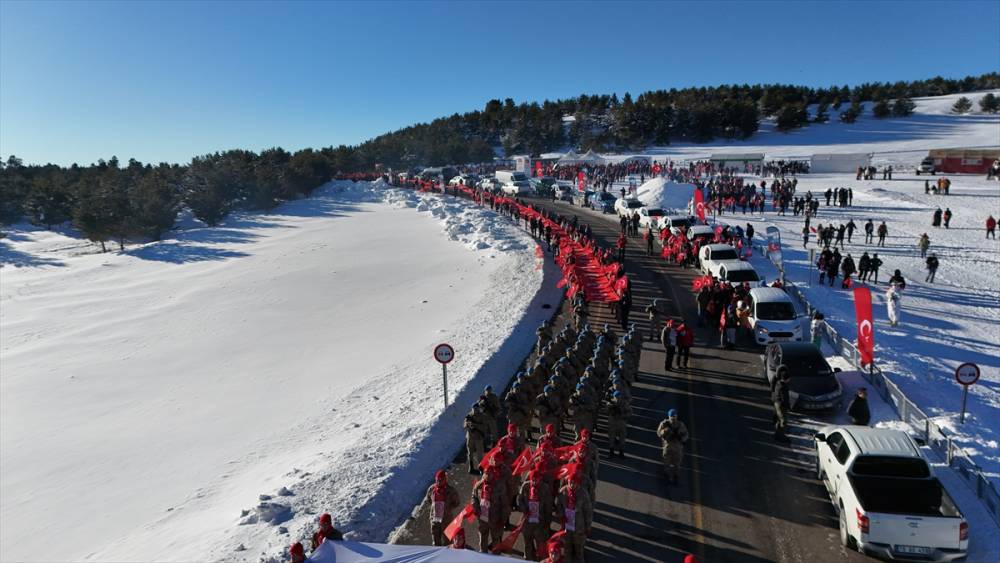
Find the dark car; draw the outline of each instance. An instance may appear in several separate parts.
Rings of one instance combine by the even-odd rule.
[[[603,213],[610,213],[614,212],[614,206],[617,198],[609,192],[601,191],[595,193],[590,197],[589,202],[590,207],[595,210],[599,210]]]
[[[789,387],[792,409],[806,412],[827,410],[832,409],[842,404],[843,390],[836,376],[840,369],[830,367],[820,351],[814,344],[806,342],[782,342],[770,344],[766,349],[764,356],[764,372],[768,383],[772,384],[775,379],[778,366],[783,365],[787,366],[791,377]]]

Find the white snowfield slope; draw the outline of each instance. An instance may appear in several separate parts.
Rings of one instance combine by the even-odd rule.
[[[839,122],[839,113],[847,109],[846,104],[838,110],[829,109],[830,121],[823,124],[814,124],[785,133],[776,130],[773,120],[762,120],[758,133],[744,141],[720,140],[705,144],[678,143],[646,150],[643,154],[664,160],[667,155],[674,159],[705,158],[714,153],[732,153],[761,152],[774,159],[793,156],[808,156],[821,153],[874,153],[924,151],[933,148],[968,148],[1000,145],[1000,127],[997,116],[980,113],[978,102],[986,92],[915,98],[916,108],[912,116],[901,118],[892,117],[877,119],[871,115],[871,102],[863,104],[864,112],[853,125]],[[974,111],[961,115],[951,114],[951,106],[963,95],[973,102]],[[632,155],[609,156],[610,160],[622,160]],[[810,115],[815,116],[815,106],[811,106]],[[994,95],[1000,95],[1000,90],[993,90]]]
[[[0,381],[0,534],[0,561],[184,561],[272,557],[313,528],[316,515],[326,511],[358,540],[382,540],[411,509],[436,468],[450,460],[461,441],[461,415],[486,384],[503,385],[532,345],[536,325],[551,312],[540,305],[559,301],[553,271],[539,266],[532,240],[501,217],[467,203],[367,185],[330,184],[312,198],[287,204],[272,214],[236,217],[219,227],[187,229],[164,241],[104,255],[77,239],[46,231],[16,227],[2,243],[2,377]],[[448,340],[458,352],[448,371],[452,407],[443,412],[440,367],[429,357],[433,345]],[[52,528],[54,522],[64,522],[54,539],[38,544],[38,531]]]

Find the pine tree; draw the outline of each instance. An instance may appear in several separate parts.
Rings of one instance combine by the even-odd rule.
[[[879,98],[875,103],[872,110],[874,117],[881,119],[887,117],[891,114],[891,108],[889,102],[884,98]]]
[[[917,105],[909,98],[904,96],[896,99],[892,107],[892,114],[896,117],[906,117],[912,115]]]
[[[817,105],[816,117],[815,115],[813,122],[818,123],[826,123],[829,119],[829,115],[827,112],[827,104],[824,102],[822,102]]]
[[[111,223],[106,204],[101,195],[97,178],[90,174],[86,174],[78,183],[75,190],[77,194],[77,205],[74,210],[73,217],[74,224],[87,239],[93,242],[99,242],[103,252],[107,251],[105,243],[111,236]]]
[[[69,191],[65,185],[64,175],[61,171],[57,170],[52,172],[38,175],[33,180],[24,202],[24,211],[33,224],[42,225],[49,229],[70,219],[73,206]]]
[[[952,107],[952,112],[958,114],[964,114],[969,112],[973,108],[972,103],[970,99],[963,96],[958,99]]]
[[[786,132],[794,128],[801,127],[804,123],[808,122],[808,113],[804,105],[796,103],[790,103],[781,107],[776,116],[776,126],[778,130]]]
[[[154,240],[160,240],[163,232],[173,227],[179,208],[179,197],[175,188],[170,183],[166,174],[160,170],[153,170],[142,176],[135,187],[130,193],[131,199],[130,205],[133,213],[132,221],[135,233],[150,237]]]
[[[997,113],[1000,109],[1000,100],[993,93],[989,93],[980,98],[979,104],[981,111],[985,113]]]

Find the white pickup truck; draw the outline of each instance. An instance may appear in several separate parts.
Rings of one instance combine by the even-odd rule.
[[[900,431],[859,426],[826,426],[815,435],[817,476],[826,487],[832,502],[839,514],[841,543],[845,546],[873,556],[892,560],[945,562],[965,558],[968,546],[968,524],[953,501],[936,478],[911,437]]]

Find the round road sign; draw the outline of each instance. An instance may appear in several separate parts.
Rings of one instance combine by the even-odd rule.
[[[434,359],[443,364],[446,364],[453,360],[455,353],[453,348],[449,344],[443,343],[436,346],[434,350]]]
[[[980,378],[980,369],[975,363],[964,363],[957,367],[955,373],[956,382],[966,386],[974,384]]]

